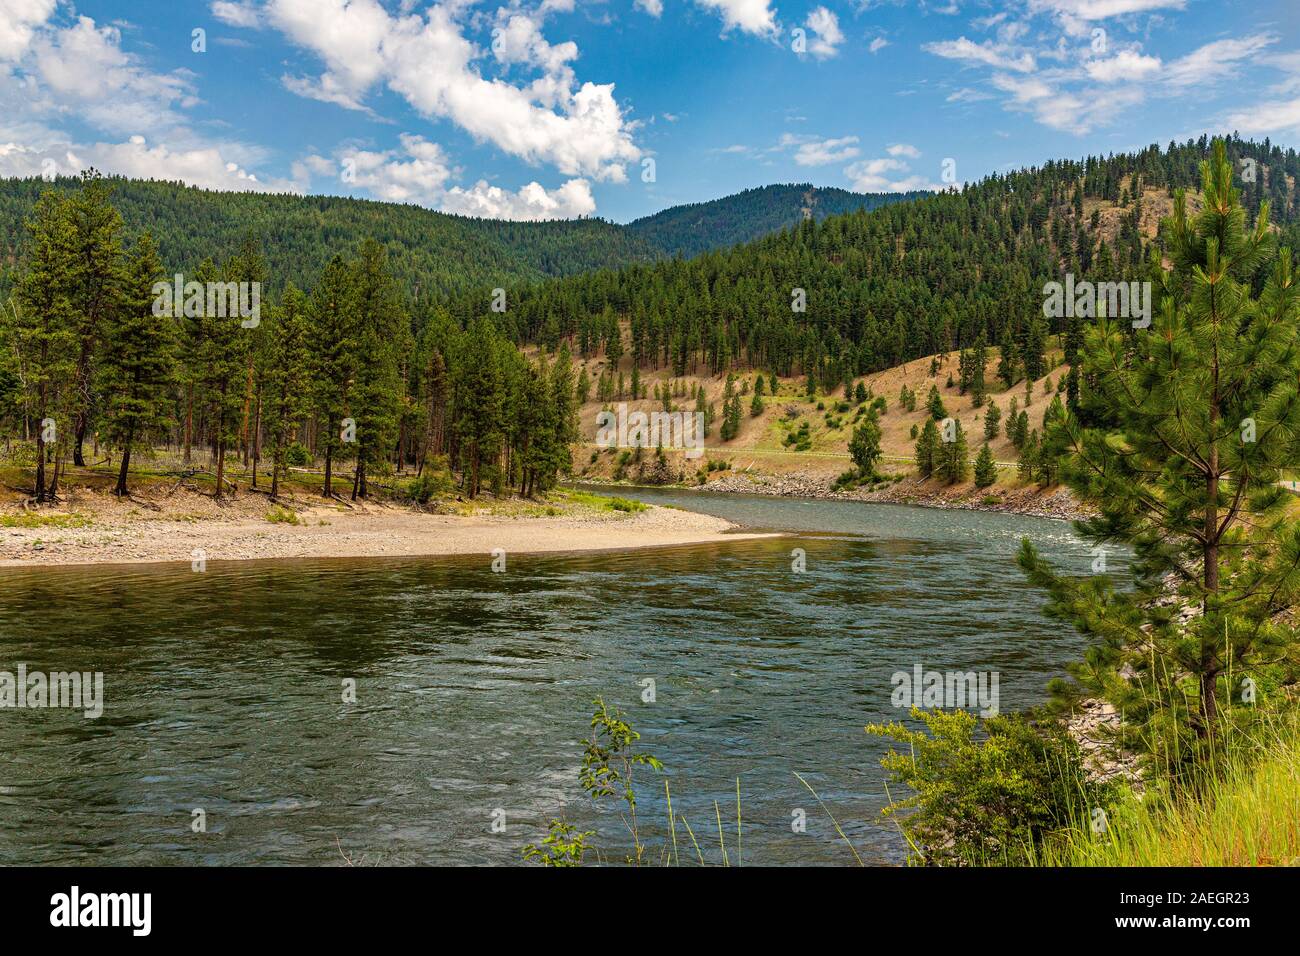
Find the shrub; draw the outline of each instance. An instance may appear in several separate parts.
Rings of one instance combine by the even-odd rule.
[[[311,455],[309,451],[305,446],[298,442],[294,442],[285,449],[285,461],[287,466],[294,467],[307,467],[311,462]]]
[[[1088,781],[1078,746],[1058,723],[1038,724],[1019,714],[993,717],[982,723],[984,734],[976,736],[981,725],[974,714],[963,711],[923,711],[913,707],[912,716],[925,724],[925,730],[913,730],[899,723],[867,726],[866,732],[903,743],[903,752],[893,749],[880,762],[894,782],[906,784],[915,794],[887,806],[881,814],[897,817],[919,861],[934,864],[980,865],[1025,863],[1051,835],[1087,823],[1094,808],[1114,806],[1120,796],[1113,785]]]

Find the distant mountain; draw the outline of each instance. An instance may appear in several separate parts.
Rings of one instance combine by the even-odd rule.
[[[830,216],[861,210],[869,211],[892,203],[932,195],[928,192],[890,193],[857,193],[842,189],[801,184],[783,184],[750,189],[737,194],[706,202],[676,206],[631,222],[626,228],[654,247],[670,255],[691,257],[702,252],[748,242],[796,225],[808,218],[820,221]]]
[[[171,182],[133,180],[113,177],[113,202],[132,233],[148,228],[159,243],[161,257],[169,269],[190,270],[208,256],[219,262],[230,256],[248,234],[262,243],[272,287],[278,289],[291,280],[301,288],[313,286],[326,263],[336,254],[351,254],[363,238],[373,237],[388,247],[393,270],[413,297],[449,295],[470,288],[492,287],[654,261],[664,254],[627,228],[599,219],[545,222],[510,222],[454,216],[415,206],[339,197],[209,191]],[[0,272],[13,265],[27,237],[24,223],[41,192],[51,185],[39,179],[0,179]],[[60,178],[53,184],[56,189],[76,189],[76,178]]]

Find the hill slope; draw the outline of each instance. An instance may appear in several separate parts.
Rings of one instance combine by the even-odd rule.
[[[248,234],[261,241],[274,289],[291,280],[301,288],[313,285],[322,268],[334,255],[352,253],[361,239],[373,237],[388,247],[394,272],[413,297],[446,295],[472,287],[506,285],[655,260],[663,254],[621,226],[599,219],[541,222],[509,222],[452,216],[415,206],[339,197],[209,191],[169,182],[132,180],[113,177],[113,204],[122,214],[130,233],[148,228],[160,245],[160,255],[168,267],[188,271],[208,256],[218,261],[228,257]],[[24,222],[41,192],[51,185],[39,179],[0,179],[0,266],[12,266],[26,238]],[[59,178],[54,188],[76,189],[76,178]]]
[[[706,202],[676,206],[634,221],[626,228],[667,254],[690,257],[706,251],[744,243],[798,224],[809,217],[819,221],[831,216],[859,210],[871,210],[887,204],[928,196],[928,191],[893,194],[864,194],[836,188],[814,187],[809,184],[783,184],[750,189],[734,195]]]

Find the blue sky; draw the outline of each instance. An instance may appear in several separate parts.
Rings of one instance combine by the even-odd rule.
[[[216,2],[0,0],[0,175],[71,173],[88,164],[115,173],[182,180],[207,187],[340,194],[415,203],[452,212],[519,219],[597,215],[619,221],[769,183],[802,181],[868,191],[934,188],[1049,159],[1110,152],[1227,129],[1300,147],[1300,32],[1293,0],[881,0],[790,2],[783,0],[455,0],[220,0]]]

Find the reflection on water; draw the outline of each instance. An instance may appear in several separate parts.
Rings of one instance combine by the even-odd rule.
[[[1004,711],[1041,700],[1043,685],[1080,651],[1081,638],[1040,616],[1041,596],[1026,587],[1011,558],[1022,535],[1029,535],[1055,560],[1085,569],[1091,557],[1065,524],[1004,516],[861,504],[647,492],[642,496],[726,515],[753,526],[793,530],[791,537],[639,552],[511,558],[507,574],[491,574],[488,553],[479,558],[211,563],[203,574],[186,565],[0,571],[0,669],[103,670],[106,712],[93,722],[70,711],[0,711],[0,863],[343,863],[339,849],[366,863],[508,863],[559,814],[601,831],[594,844],[618,848],[622,825],[613,813],[596,813],[577,787],[576,770],[592,698],[598,693],[627,710],[645,748],[665,761],[676,807],[716,856],[715,799],[733,841],[736,777],[740,777],[746,860],[767,863],[845,863],[851,857],[793,771],[808,778],[868,861],[898,861],[904,850],[896,831],[876,818],[885,798],[878,761],[884,744],[862,732],[864,723],[902,716],[890,706],[891,673],[912,668],[998,670]],[[639,811],[656,846],[664,825],[663,783],[646,770]],[[639,680],[655,678],[657,702],[641,703]],[[205,810],[208,833],[190,832],[191,811]],[[807,810],[808,833],[791,832],[792,811]],[[790,551],[806,550],[807,572],[792,574]],[[358,703],[340,702],[345,678],[357,681]],[[492,833],[492,813],[505,810],[506,833]]]

